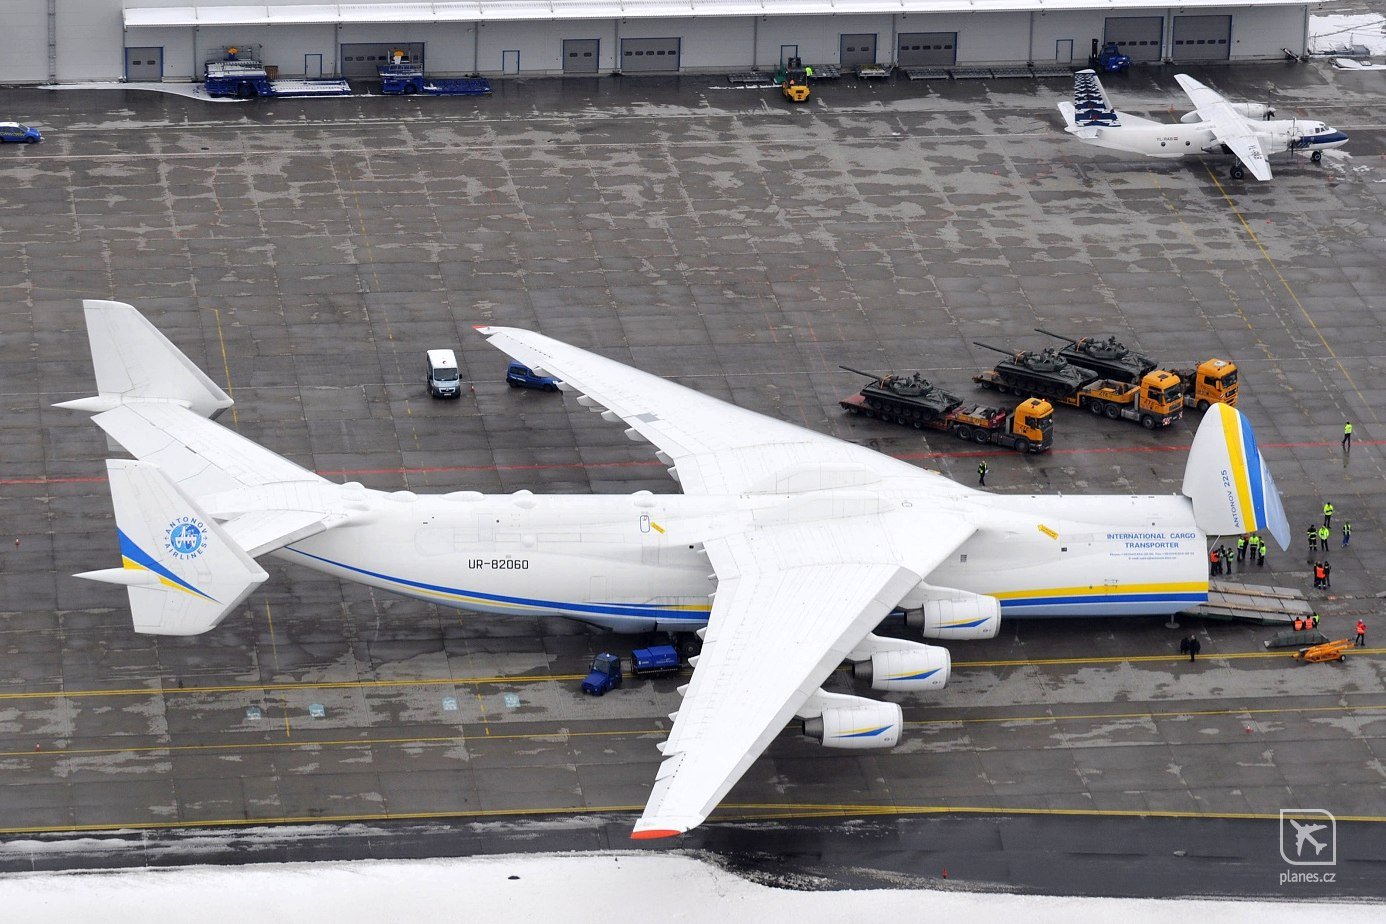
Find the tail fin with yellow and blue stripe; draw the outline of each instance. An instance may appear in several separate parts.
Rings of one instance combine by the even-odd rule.
[[[1192,502],[1196,526],[1208,535],[1238,535],[1268,530],[1283,550],[1289,547],[1291,534],[1280,496],[1269,470],[1259,451],[1252,425],[1239,411],[1225,404],[1213,404],[1206,412],[1193,441],[1184,477],[1182,491]]]
[[[75,575],[87,579],[126,586],[136,632],[170,635],[198,634],[215,626],[266,578],[268,574],[154,464],[129,460],[107,461],[123,566]]]

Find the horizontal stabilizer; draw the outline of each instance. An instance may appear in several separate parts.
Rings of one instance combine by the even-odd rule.
[[[78,577],[126,586],[136,632],[170,635],[200,634],[214,627],[258,585],[267,578],[267,574],[211,519],[153,464],[127,460],[109,460],[107,464],[124,568],[85,572]]]
[[[214,418],[234,402],[158,330],[131,305],[114,301],[84,300],[83,304],[98,393],[94,396],[61,403],[55,406],[98,414],[123,404],[167,402],[182,405],[205,417]]]
[[[1199,529],[1210,535],[1241,535],[1268,529],[1283,550],[1290,546],[1290,530],[1278,490],[1259,450],[1251,423],[1235,408],[1219,403],[1211,406],[1206,412],[1192,444],[1181,491],[1193,502],[1195,522]]]

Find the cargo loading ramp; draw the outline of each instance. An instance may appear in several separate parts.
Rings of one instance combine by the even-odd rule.
[[[1291,625],[1295,618],[1309,616],[1314,608],[1299,590],[1272,586],[1210,581],[1207,603],[1181,612],[1182,615],[1273,625]]]

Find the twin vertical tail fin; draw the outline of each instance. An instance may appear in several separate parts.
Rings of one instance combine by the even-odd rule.
[[[1259,450],[1250,422],[1236,409],[1224,404],[1214,404],[1205,413],[1192,444],[1181,491],[1192,501],[1196,526],[1209,535],[1238,535],[1268,530],[1283,550],[1289,548],[1291,533],[1278,490]]]
[[[97,384],[98,395],[61,403],[55,406],[95,413],[107,411],[123,404],[140,403],[172,403],[186,407],[205,417],[214,418],[234,402],[225,393],[131,305],[114,301],[84,300],[83,304]]]
[[[81,573],[77,577],[127,586],[135,631],[152,634],[185,635],[202,633],[215,626],[265,579],[268,574],[154,464],[125,460],[108,460],[107,464],[124,567]]]

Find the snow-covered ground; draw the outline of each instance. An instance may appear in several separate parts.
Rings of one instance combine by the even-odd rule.
[[[1300,924],[1307,918],[1352,924],[1382,921],[1382,907],[1364,904],[1313,904],[1196,900],[1092,899],[1024,896],[958,891],[879,890],[823,892],[776,889],[748,882],[715,867],[683,856],[642,854],[610,856],[509,856],[460,859],[283,864],[0,876],[0,916],[16,924],[99,922],[103,924],[146,924],[150,921],[195,921],[199,924],[244,924],[251,922],[366,924],[409,921],[568,922],[620,919],[661,923],[794,920],[798,924],[893,917],[905,920],[1024,921],[1028,924],[1082,924],[1120,919],[1123,924],[1164,924],[1177,918],[1214,920],[1222,924]]]
[[[1357,13],[1353,14],[1313,14],[1310,19],[1310,50],[1320,53],[1347,46],[1360,45],[1367,47],[1370,53],[1376,55],[1386,54],[1386,17],[1378,13]]]

